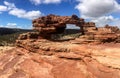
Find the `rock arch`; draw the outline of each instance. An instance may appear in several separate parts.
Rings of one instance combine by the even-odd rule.
[[[33,20],[32,24],[33,22],[33,29],[38,31],[42,34],[40,36],[44,38],[48,38],[49,39],[51,35],[51,34],[55,34],[64,32],[65,28],[66,28],[66,24],[74,24],[79,27],[80,27],[80,32],[83,34],[85,34],[87,26],[88,27],[95,27],[95,23],[90,22],[86,23],[83,18],[79,18],[79,17],[75,15],[69,16],[60,16],[51,14],[47,16],[43,16],[34,20]]]

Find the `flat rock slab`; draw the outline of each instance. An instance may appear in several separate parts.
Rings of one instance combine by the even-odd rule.
[[[120,78],[120,61],[119,63],[120,57],[120,48],[118,47],[111,48],[111,46],[106,44],[102,44],[104,45],[77,45],[72,47],[70,52],[51,52],[53,53],[52,55],[36,53],[35,52],[31,52],[23,48],[17,47],[19,48],[14,48],[7,51],[0,55],[0,78],[42,78],[40,77],[45,78]],[[112,44],[112,45],[116,46],[120,45],[120,44]],[[49,51],[43,51],[47,53]],[[57,48],[59,46],[60,47],[58,44]]]

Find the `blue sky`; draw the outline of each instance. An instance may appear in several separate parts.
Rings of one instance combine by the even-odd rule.
[[[75,14],[82,18],[86,18],[84,19],[95,22],[97,26],[104,26],[106,24],[114,25],[116,26],[120,26],[120,0],[0,0],[0,27],[5,27],[16,28],[14,27],[21,28],[25,28],[29,29],[32,28],[31,20],[32,20],[39,17],[44,15],[53,14],[65,16],[72,16],[70,15]]]

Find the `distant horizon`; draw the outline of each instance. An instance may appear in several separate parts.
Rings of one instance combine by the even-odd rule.
[[[44,16],[51,14],[53,14],[63,16],[70,16],[74,14],[81,18],[84,18],[86,21],[95,22],[97,27],[106,25],[107,24],[114,26],[118,26],[120,29],[120,0],[103,0],[105,1],[99,0],[73,0],[75,1],[71,0],[22,0],[24,1],[18,0],[1,0],[0,3],[0,27],[15,28],[28,29],[32,29],[32,20],[39,17]]]

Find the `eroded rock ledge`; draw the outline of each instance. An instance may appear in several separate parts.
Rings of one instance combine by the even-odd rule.
[[[75,42],[78,43],[99,43],[112,42],[119,43],[120,41],[120,29],[116,26],[111,26],[107,25],[103,27],[96,27],[95,23],[93,22],[85,22],[83,18],[79,18],[79,17],[75,15],[69,16],[64,16],[52,15],[52,14],[50,15],[41,17],[34,20],[33,20],[32,24],[33,22],[33,29],[37,31],[39,32],[37,32],[22,34],[19,36],[18,40],[35,39],[45,39],[53,41],[51,37],[52,37],[53,34],[58,34],[59,32],[59,34],[64,32],[66,27],[66,24],[74,24],[79,27],[80,27],[80,31],[81,35],[79,38],[75,39]]]
[[[120,42],[120,32],[119,28],[106,25],[105,27],[97,28],[94,23],[90,22],[85,22],[83,18],[79,18],[75,15],[71,16],[63,16],[50,15],[42,17],[41,17],[37,19],[33,20],[33,28],[39,32],[31,32],[20,35],[17,41],[16,42],[16,47],[12,49],[7,51],[1,55],[0,56],[0,78],[52,78],[120,78]],[[51,35],[54,34],[64,32],[67,23],[74,24],[80,27],[81,28],[80,32],[82,33],[82,36],[73,40],[65,41],[57,41],[51,40]],[[103,44],[100,43],[105,43]]]
[[[63,43],[57,43],[48,43],[43,43],[42,48],[39,48],[34,46],[29,46],[29,48],[26,44],[24,48],[17,47],[13,49],[7,51],[2,55],[0,55],[0,78],[42,78],[40,77],[45,78],[120,78],[120,47],[119,49],[120,44],[112,44],[112,43],[101,45],[89,45],[81,44],[83,45],[73,44],[69,44],[65,42]],[[53,50],[49,51],[51,47],[51,49]],[[34,43],[30,44],[32,45]],[[41,44],[40,42],[39,46]]]

